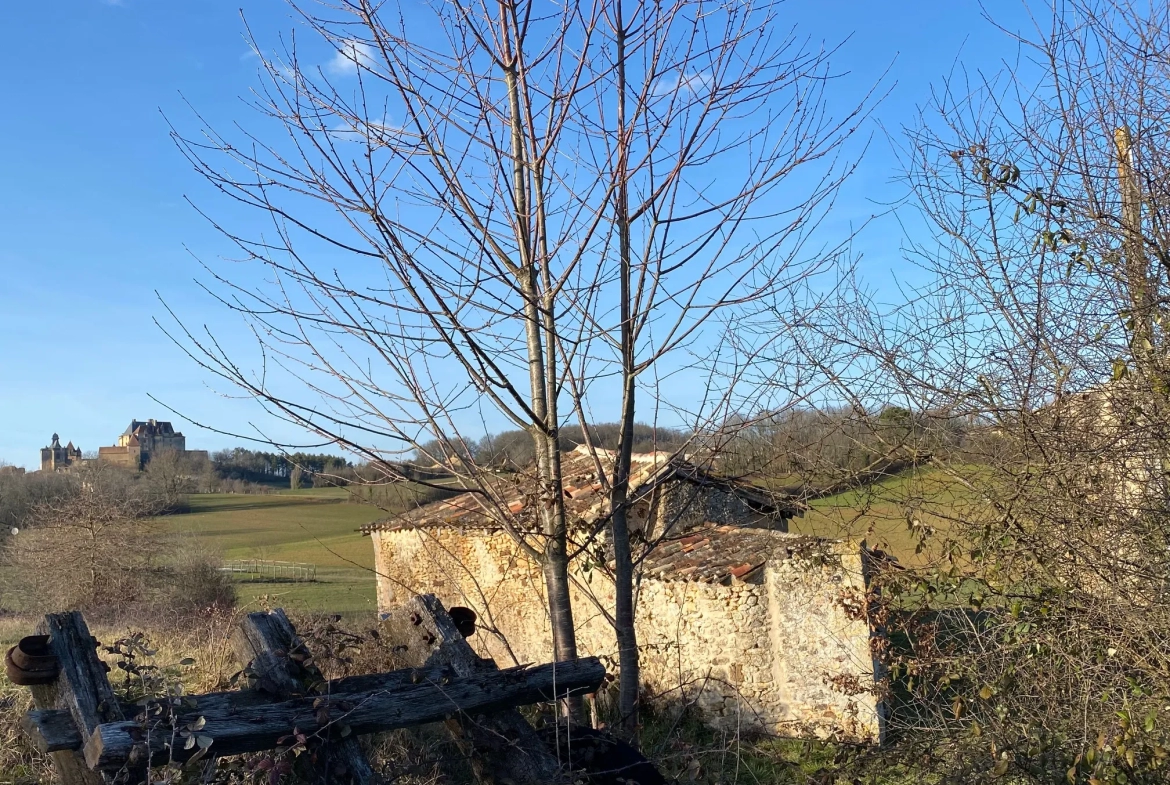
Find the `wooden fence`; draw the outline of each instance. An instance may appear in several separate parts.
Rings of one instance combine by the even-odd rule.
[[[224,561],[220,570],[251,581],[280,582],[305,582],[316,581],[316,564],[258,559]]]
[[[285,756],[290,773],[299,780],[317,783],[379,783],[355,736],[445,720],[480,781],[533,785],[561,781],[567,772],[556,745],[550,747],[514,707],[597,691],[606,673],[596,658],[501,670],[475,655],[459,630],[468,631],[466,618],[457,626],[436,598],[424,594],[386,616],[380,624],[381,637],[405,668],[389,672],[325,681],[283,610],[253,613],[240,622],[232,643],[255,688],[170,699],[157,698],[140,705],[122,703],[114,692],[83,617],[79,612],[47,615],[37,632],[11,649],[5,663],[13,682],[30,685],[36,708],[27,714],[22,725],[40,750],[51,753],[62,785],[106,785],[113,782],[147,782],[149,765],[182,763],[193,759],[285,748],[295,738],[311,754]],[[663,781],[652,768],[643,768],[642,782]],[[620,742],[602,740],[604,750],[618,750]]]

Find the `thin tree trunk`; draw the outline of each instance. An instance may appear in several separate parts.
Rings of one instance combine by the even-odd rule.
[[[1153,300],[1148,260],[1143,245],[1141,188],[1134,166],[1134,154],[1131,136],[1128,127],[1116,128],[1114,136],[1118,159],[1118,176],[1121,199],[1121,217],[1127,288],[1130,296],[1132,312],[1132,353],[1138,373],[1149,381],[1155,377],[1153,358]]]
[[[561,477],[561,468],[556,435],[556,418],[555,395],[546,380],[555,377],[554,369],[547,366],[554,356],[551,351],[546,359],[544,341],[552,342],[552,335],[542,335],[548,313],[542,319],[536,266],[533,259],[532,226],[528,196],[529,176],[523,138],[523,119],[517,70],[520,65],[520,42],[516,41],[516,52],[504,51],[507,61],[505,75],[509,101],[514,200],[518,219],[517,247],[522,256],[518,273],[523,298],[532,408],[538,422],[532,426],[540,485],[540,503],[543,531],[546,539],[542,564],[550,615],[555,658],[559,661],[576,659],[577,651],[569,588],[566,526]],[[501,3],[501,14],[506,14],[506,6]]]
[[[620,288],[620,344],[623,390],[619,444],[613,471],[613,483],[611,491],[611,531],[613,542],[615,566],[615,623],[619,657],[619,707],[621,729],[631,741],[637,737],[640,671],[635,621],[633,566],[628,521],[628,495],[635,412],[635,364],[631,300],[632,294],[631,278],[632,274],[627,174],[629,138],[626,132],[626,95],[625,50],[626,36],[621,2],[617,2],[615,12],[617,66],[616,70],[618,143],[618,160],[615,217],[619,242]]]

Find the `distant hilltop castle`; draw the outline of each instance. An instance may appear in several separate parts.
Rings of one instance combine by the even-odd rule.
[[[80,448],[75,448],[71,441],[63,448],[60,443],[58,434],[54,432],[50,445],[41,449],[41,471],[54,471],[66,468],[82,460],[82,454]]]
[[[119,436],[117,445],[99,447],[97,460],[121,466],[136,471],[143,469],[154,454],[164,451],[173,451],[186,457],[207,459],[207,451],[186,449],[185,435],[175,430],[170,422],[151,419],[146,421],[133,420],[124,432]],[[54,433],[50,445],[41,449],[41,471],[54,471],[66,469],[83,461],[81,449],[70,442],[62,448],[58,434]]]

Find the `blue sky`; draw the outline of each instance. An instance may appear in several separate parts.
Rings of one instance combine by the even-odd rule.
[[[195,257],[213,258],[230,250],[184,199],[189,197],[219,216],[232,209],[213,195],[173,147],[162,112],[187,131],[196,128],[186,101],[215,124],[251,119],[242,99],[257,80],[257,65],[243,40],[240,4],[254,32],[271,43],[297,25],[288,7],[278,0],[65,0],[57,3],[6,3],[0,37],[3,108],[0,112],[0,452],[0,460],[32,468],[53,431],[89,451],[113,442],[131,418],[171,419],[187,434],[189,446],[216,450],[237,441],[193,426],[190,419],[234,432],[261,432],[287,442],[310,439],[264,417],[255,404],[228,396],[171,343],[152,320],[164,314],[159,294],[192,324],[213,324],[231,341],[240,328],[193,283],[202,273]],[[791,0],[784,10],[813,40],[851,38],[835,61],[852,95],[890,65],[891,95],[876,112],[872,149],[832,221],[844,228],[904,196],[896,161],[877,123],[896,134],[960,59],[967,69],[997,70],[1016,53],[1012,43],[982,20],[978,4],[969,0],[919,1]],[[889,216],[871,225],[859,242],[866,278],[883,288],[900,272],[902,228]],[[1012,0],[993,0],[988,6],[1008,26],[1023,24],[1023,7]],[[297,40],[324,64],[332,53],[306,36]]]

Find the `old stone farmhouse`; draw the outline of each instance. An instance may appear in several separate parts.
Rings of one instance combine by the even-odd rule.
[[[882,734],[861,545],[788,534],[787,521],[800,509],[789,501],[714,475],[664,453],[635,455],[632,514],[639,537],[639,584],[636,616],[644,680],[650,694],[665,702],[694,704],[716,727],[776,734],[830,736],[853,741],[879,741]],[[501,525],[503,516],[540,547],[533,523],[532,483],[521,476],[501,480],[502,505],[490,507],[481,494],[464,494],[362,527],[375,546],[379,608],[384,612],[415,593],[434,593],[447,605],[468,605],[480,615],[480,627],[472,645],[501,664],[548,661],[552,647],[543,579],[539,570]],[[598,461],[584,448],[564,457],[566,505],[573,522],[573,604],[580,652],[601,656],[616,670],[616,645],[608,616],[615,605],[603,539],[589,536],[601,530],[608,504],[598,477]],[[606,471],[613,457],[600,451],[600,467]]]

